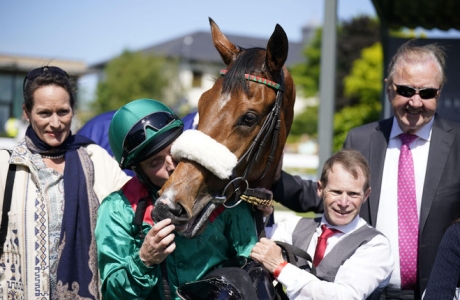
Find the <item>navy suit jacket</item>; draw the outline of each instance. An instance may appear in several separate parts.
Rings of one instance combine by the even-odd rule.
[[[419,299],[425,288],[432,268],[441,239],[448,224],[460,215],[460,123],[445,120],[438,115],[435,115],[433,125],[420,213],[419,226],[418,266],[416,299]],[[371,182],[372,192],[368,200],[362,206],[360,214],[369,224],[375,227],[377,219],[386,217],[378,214],[379,202],[386,199],[380,199],[381,183],[386,152],[393,121],[393,117],[381,121],[372,123],[352,129],[349,133],[344,144],[344,148],[353,148],[362,153],[368,160],[371,172]]]

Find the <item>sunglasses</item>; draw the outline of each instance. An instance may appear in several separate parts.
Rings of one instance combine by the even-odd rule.
[[[25,87],[27,80],[31,80],[46,72],[48,72],[51,74],[60,75],[69,78],[69,76],[65,71],[58,67],[52,66],[42,66],[44,67],[37,68],[30,71],[28,73],[25,77],[23,83],[23,90],[25,90]]]
[[[146,128],[149,127],[156,131],[159,131],[176,120],[178,120],[178,117],[169,113],[165,112],[156,112],[149,115],[140,120],[133,126],[125,137],[123,144],[123,150],[126,155],[135,150],[145,141],[147,137],[146,132]]]
[[[423,99],[430,99],[435,98],[439,90],[440,89],[430,88],[424,88],[420,89],[414,88],[408,86],[400,85],[394,83],[392,84],[396,86],[396,92],[397,94],[407,98],[411,97],[417,94]]]

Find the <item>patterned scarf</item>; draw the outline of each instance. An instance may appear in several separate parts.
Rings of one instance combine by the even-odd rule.
[[[93,165],[85,149],[81,147],[95,142],[83,136],[70,134],[68,138],[58,147],[52,147],[40,140],[30,125],[26,132],[26,143],[31,152],[55,156],[65,154],[64,184],[65,202],[60,241],[60,252],[57,273],[57,289],[54,293],[53,298],[64,299],[99,299],[97,261],[95,239],[93,235],[97,210],[99,203],[92,187],[94,179]]]

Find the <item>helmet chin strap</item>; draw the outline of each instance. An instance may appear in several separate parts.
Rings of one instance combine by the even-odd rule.
[[[135,164],[137,165],[133,165],[132,168],[133,171],[136,175],[141,183],[143,184],[150,190],[152,189],[157,190],[160,188],[153,184],[147,176],[142,170],[142,169],[139,164]]]

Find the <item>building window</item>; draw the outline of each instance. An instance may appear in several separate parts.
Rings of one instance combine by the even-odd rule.
[[[0,74],[0,135],[4,135],[5,131],[5,127],[6,122],[10,116],[11,112],[11,108],[13,89],[13,76],[9,75]]]
[[[22,115],[22,104],[23,100],[22,91],[22,86],[23,76],[12,74],[0,73],[0,136],[5,136],[5,124],[9,118],[15,118],[20,119]]]
[[[12,101],[13,87],[13,76],[5,74],[0,74],[0,101],[9,103]]]
[[[193,71],[192,87],[197,88],[203,87],[202,86],[202,79],[203,75],[202,72],[197,71]]]

